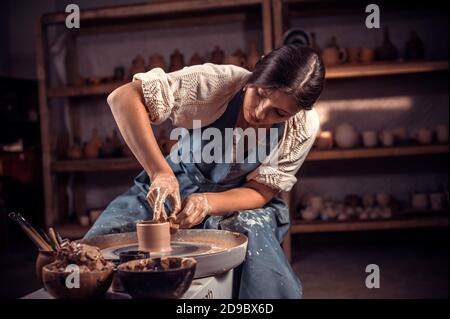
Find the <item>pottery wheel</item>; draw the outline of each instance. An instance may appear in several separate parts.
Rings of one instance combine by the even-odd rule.
[[[172,251],[163,253],[161,252],[150,252],[150,257],[176,256],[185,257],[194,257],[198,255],[207,253],[211,251],[211,245],[206,244],[183,242],[178,242],[172,241],[171,244]],[[130,245],[126,245],[119,247],[112,247],[106,248],[101,251],[105,259],[110,260],[119,260],[119,253],[126,251],[134,251],[138,250],[138,244],[132,244]]]
[[[216,275],[227,271],[240,265],[245,260],[248,239],[245,235],[238,233],[221,230],[193,229],[181,229],[176,234],[172,235],[171,242],[172,251],[167,253],[154,253],[150,252],[150,257],[174,256],[187,257],[194,257],[197,261],[197,266],[194,278],[198,278]],[[99,247],[106,259],[113,260],[118,260],[120,252],[130,250],[137,250],[138,248],[136,232],[130,232],[97,236],[79,242]]]

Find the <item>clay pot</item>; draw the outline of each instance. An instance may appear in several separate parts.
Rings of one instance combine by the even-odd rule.
[[[385,27],[384,32],[382,45],[377,49],[377,56],[379,60],[396,60],[398,57],[398,50],[392,43],[390,37],[389,29]]]
[[[239,49],[237,49],[231,56],[227,56],[225,59],[224,63],[227,64],[232,64],[240,67],[244,67],[244,69],[247,65],[246,54]]]
[[[426,193],[415,193],[414,195],[413,193],[411,200],[411,204],[412,208],[416,210],[421,211],[428,209],[429,204],[428,197]]]
[[[185,65],[184,61],[184,57],[177,48],[171,55],[170,58],[170,66],[169,71],[172,72],[182,69]]]
[[[204,60],[197,52],[190,58],[189,63],[190,66],[195,65],[200,65],[206,62]]]
[[[155,53],[149,57],[148,69],[150,70],[154,68],[160,68],[164,70],[165,72],[166,68],[166,64],[162,55]]]
[[[43,267],[55,261],[56,253],[55,251],[47,251],[39,250],[35,265],[35,270],[37,278],[39,283],[43,284],[42,277],[42,271]]]
[[[87,143],[85,144],[84,149],[84,156],[91,159],[98,158],[100,152],[101,146],[101,141],[98,135],[98,133],[97,129],[93,129],[92,132],[91,140]]]
[[[319,133],[315,141],[315,146],[320,150],[332,149],[333,147],[333,133],[330,131],[323,131]]]
[[[368,64],[372,63],[375,59],[376,54],[375,49],[366,47],[361,49],[360,58],[362,63],[367,64]]]
[[[341,148],[352,148],[357,146],[359,140],[359,136],[358,133],[355,128],[351,125],[347,123],[345,123],[340,125],[336,128],[335,137],[336,144]]]
[[[216,64],[223,64],[224,62],[225,55],[223,50],[218,46],[215,46],[215,47],[211,54],[211,63]]]
[[[446,125],[437,125],[435,129],[437,142],[442,143],[448,143],[449,139],[449,133],[448,126]]]
[[[140,73],[146,72],[146,65],[145,60],[142,56],[138,55],[133,59],[130,70],[129,78],[131,79],[135,74]]]
[[[360,63],[361,61],[361,48],[347,48],[346,51],[347,51],[348,61],[350,63]]]
[[[170,222],[157,223],[150,221],[145,221],[143,222],[138,222],[136,226],[137,226],[138,249],[143,251],[156,252],[168,252],[172,250],[170,243]]]
[[[347,52],[339,47],[335,36],[333,36],[328,43],[326,47],[322,52],[322,59],[325,65],[327,66],[331,66],[343,63],[347,60]]]
[[[43,267],[42,276],[45,289],[56,299],[73,299],[96,298],[103,296],[107,291],[111,285],[113,277],[113,265],[111,264],[102,271],[80,271],[79,276],[80,284],[79,288],[68,288],[66,285],[67,276],[71,274],[71,272],[65,272],[53,270],[47,265]]]
[[[425,48],[423,42],[418,35],[416,31],[411,31],[410,37],[408,41],[405,43],[404,54],[404,58],[407,60],[417,60],[424,59],[425,57]]]
[[[420,144],[427,145],[427,144],[431,144],[433,137],[432,131],[430,129],[424,128],[422,128],[415,131],[414,136],[416,141]]]
[[[77,160],[81,158],[82,156],[82,149],[78,139],[75,139],[72,145],[69,149],[67,155],[68,158],[72,160]]]
[[[257,51],[255,42],[252,42],[250,46],[250,50],[247,61],[248,67],[248,69],[252,71],[257,63],[261,58],[261,54]]]
[[[376,132],[374,131],[364,131],[362,134],[362,138],[364,147],[371,148],[377,146],[378,141],[378,137]]]
[[[387,130],[389,129],[385,130],[384,130],[381,132],[379,137],[381,142],[384,147],[390,147],[394,145],[394,135],[392,130]]]

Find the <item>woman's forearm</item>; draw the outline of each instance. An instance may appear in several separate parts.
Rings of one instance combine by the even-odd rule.
[[[147,173],[151,177],[158,173],[165,173],[172,172],[167,162],[161,152],[154,135],[149,118],[145,109],[140,81],[134,81],[118,88],[109,95],[107,101],[111,108],[114,118],[125,141],[139,162]]]
[[[213,193],[214,192],[205,193],[213,215],[220,215],[235,211],[260,208],[264,206],[267,202],[275,196],[278,192],[266,186],[253,182],[246,183],[246,185],[223,192]]]

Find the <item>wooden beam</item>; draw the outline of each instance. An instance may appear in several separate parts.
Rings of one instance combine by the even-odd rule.
[[[43,31],[44,26],[42,23],[41,18],[38,18],[35,25],[37,33],[36,42],[36,68],[38,83],[40,122],[42,157],[43,181],[44,190],[45,212],[44,218],[46,226],[52,226],[57,220],[57,216],[55,212],[55,205],[53,195],[53,184],[50,165],[52,153],[51,146],[51,122],[50,118],[51,114],[47,102],[47,80],[46,76],[45,49],[46,38]]]
[[[263,35],[264,41],[263,39],[264,49],[264,54],[266,54],[270,53],[273,49],[272,28],[272,23],[271,0],[263,0],[262,7],[262,17]]]
[[[132,5],[81,10],[80,15],[80,20],[83,21],[98,19],[113,19],[139,17],[163,14],[170,14],[188,12],[201,11],[215,9],[223,9],[228,8],[249,6],[261,4],[261,0],[190,0],[188,1],[178,1],[160,2]],[[64,23],[67,15],[68,14],[64,12],[45,14],[42,21],[46,24]]]

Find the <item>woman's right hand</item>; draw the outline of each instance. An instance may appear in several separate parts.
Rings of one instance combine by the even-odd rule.
[[[167,221],[168,216],[164,206],[165,201],[168,197],[171,201],[172,205],[172,209],[171,216],[175,216],[179,211],[181,207],[181,202],[179,190],[179,186],[178,181],[174,175],[170,173],[160,173],[154,175],[151,181],[151,185],[147,194],[147,199],[154,213],[153,216],[153,221],[158,222],[163,222]]]

